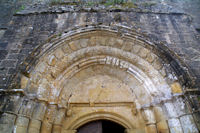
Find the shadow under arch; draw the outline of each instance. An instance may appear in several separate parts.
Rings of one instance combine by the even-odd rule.
[[[97,131],[103,133],[108,133],[112,132],[119,133],[124,133],[125,131],[125,127],[124,127],[121,125],[115,122],[108,120],[102,119],[100,120],[92,121],[83,125],[77,129],[77,133],[87,133],[89,131],[93,133],[96,133]]]

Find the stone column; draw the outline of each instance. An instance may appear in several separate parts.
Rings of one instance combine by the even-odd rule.
[[[40,131],[41,125],[45,115],[46,109],[46,104],[44,103],[37,103],[33,111],[32,118],[32,120],[30,120],[29,129],[28,128],[28,133],[40,133]]]
[[[32,119],[30,122],[29,126],[28,133],[40,133],[41,121]]]
[[[146,125],[145,129],[146,131],[146,133],[157,133],[156,122],[156,121],[153,111],[150,109],[144,109],[142,112]]]
[[[159,106],[155,106],[154,108],[153,106],[154,115],[156,120],[157,132],[162,133],[169,133],[169,131],[168,124],[166,120],[166,116],[164,114],[163,109]]]
[[[59,125],[53,125],[52,133],[61,133],[61,131],[62,127]]]
[[[16,125],[14,126],[16,126],[15,131],[15,133],[27,133],[29,121],[29,119],[25,117],[19,116],[18,117],[16,121]]]
[[[16,117],[15,115],[11,114],[3,113],[0,118],[0,132],[3,133],[12,133],[14,128],[14,124]]]
[[[65,113],[66,109],[59,109],[57,112],[57,114],[54,121],[53,129],[52,133],[61,133],[62,126],[62,122],[65,116]]]
[[[49,106],[45,115],[45,117],[43,121],[41,129],[41,133],[51,133],[52,131],[52,125],[54,121],[56,115],[57,109],[56,105],[49,105]]]

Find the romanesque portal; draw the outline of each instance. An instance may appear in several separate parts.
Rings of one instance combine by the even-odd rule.
[[[124,127],[126,133],[175,133],[180,133],[184,131],[189,132],[198,132],[193,118],[186,103],[184,101],[182,96],[183,90],[173,71],[166,67],[167,65],[160,52],[153,44],[143,39],[139,34],[132,32],[125,34],[120,34],[108,27],[92,28],[80,29],[71,33],[65,33],[58,39],[44,45],[42,50],[38,56],[39,57],[29,75],[23,75],[21,79],[21,87],[28,98],[33,99],[38,104],[31,103],[27,106],[22,107],[19,115],[16,120],[15,133],[22,133],[75,133],[82,126],[93,121],[106,120],[114,122]],[[28,113],[27,109],[33,111],[29,119],[22,114]]]

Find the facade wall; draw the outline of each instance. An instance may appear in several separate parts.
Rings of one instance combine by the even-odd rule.
[[[17,1],[16,3],[1,4],[1,9],[9,9],[9,12],[5,11],[1,17],[5,18],[0,21],[1,26],[0,33],[0,77],[1,99],[2,102],[0,106],[1,114],[1,125],[6,125],[13,128],[9,128],[1,129],[5,132],[11,132],[14,128],[14,126],[19,120],[19,125],[22,123],[20,130],[25,130],[24,126],[29,127],[25,124],[30,120],[29,118],[34,117],[33,126],[38,125],[39,128],[43,117],[46,117],[44,112],[48,105],[23,96],[24,95],[20,85],[21,75],[28,75],[29,70],[34,69],[35,63],[38,59],[37,54],[44,50],[42,46],[47,45],[54,41],[66,33],[86,27],[92,26],[96,27],[103,26],[113,27],[117,30],[119,35],[123,33],[123,28],[128,28],[142,35],[149,41],[154,43],[156,47],[162,49],[166,47],[165,51],[162,52],[168,55],[159,58],[168,60],[169,67],[173,69],[181,85],[184,90],[191,89],[191,91],[185,91],[183,95],[184,100],[188,102],[193,111],[189,113],[194,119],[197,125],[199,124],[199,101],[198,90],[200,86],[200,50],[199,19],[197,14],[198,8],[198,1],[193,3],[176,1],[177,8],[171,7],[170,2],[164,7],[165,3],[159,2],[155,5],[146,5],[138,4],[136,8],[116,7],[107,7],[105,8],[100,6],[95,8],[69,5],[53,5],[50,9],[47,1],[43,1],[35,5],[33,4],[21,3]],[[183,124],[185,119],[190,119],[190,115],[186,118],[180,118]],[[176,124],[176,119],[170,119],[169,124],[175,122]],[[186,8],[186,4],[194,6]],[[34,115],[34,111],[41,112]],[[26,107],[32,104],[31,108]],[[32,130],[38,130],[40,129],[34,128]],[[13,16],[9,14],[15,14]],[[20,117],[21,115],[26,117]]]

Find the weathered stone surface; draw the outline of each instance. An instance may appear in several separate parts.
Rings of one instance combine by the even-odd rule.
[[[175,83],[171,84],[172,93],[176,94],[177,93],[183,93],[182,89],[179,83],[177,82],[173,82]]]
[[[165,118],[164,115],[168,114],[169,123],[178,123],[176,118],[181,116],[181,124],[186,125],[185,121],[189,119],[182,116],[189,113],[184,104],[183,99],[170,103],[164,101],[170,100],[170,96],[166,95],[164,90],[161,94],[159,90],[163,90],[162,86],[157,86],[157,90],[152,89],[154,85],[139,74],[139,70],[136,68],[133,78],[129,79],[129,76],[120,70],[114,70],[115,67],[120,66],[123,70],[130,69],[127,64],[120,62],[114,58],[111,60],[102,61],[104,65],[113,65],[110,73],[104,69],[100,74],[112,77],[117,77],[119,82],[113,82],[112,78],[101,78],[107,81],[96,83],[99,81],[93,81],[94,89],[90,85],[81,86],[84,88],[90,87],[91,92],[89,96],[83,98],[77,93],[71,92],[70,90],[79,90],[83,91],[80,84],[88,79],[97,80],[95,73],[100,69],[94,69],[93,62],[80,64],[76,65],[74,71],[68,74],[70,78],[66,80],[61,81],[66,83],[59,86],[52,86],[59,89],[52,89],[51,83],[56,79],[58,83],[52,85],[59,84],[66,68],[66,64],[72,64],[79,59],[100,54],[104,52],[111,56],[115,55],[119,58],[125,58],[115,50],[110,49],[116,48],[136,54],[145,59],[157,69],[164,77],[170,81],[176,80],[178,84],[172,84],[171,88],[173,94],[182,93],[182,88],[178,82],[178,80],[171,76],[171,72],[167,71],[167,77],[164,71],[160,59],[178,75],[180,75],[180,79],[184,79],[184,85],[192,87],[190,79],[183,72],[192,70],[197,80],[194,87],[199,86],[200,70],[197,66],[199,66],[199,43],[198,26],[196,31],[192,24],[191,17],[175,8],[168,6],[168,2],[173,6],[170,1],[162,1],[150,6],[147,3],[139,6],[139,12],[135,9],[122,8],[120,5],[113,9],[102,7],[96,7],[86,10],[84,6],[72,6],[66,7],[66,5],[49,7],[47,3],[45,6],[34,4],[30,6],[24,12],[23,16],[14,16],[5,29],[0,29],[3,33],[0,36],[0,88],[5,89],[11,85],[12,76],[18,72],[18,68],[23,61],[27,57],[27,65],[30,71],[33,70],[41,74],[31,73],[31,83],[27,86],[31,86],[26,92],[30,93],[34,98],[57,104],[54,100],[55,94],[49,100],[49,92],[62,95],[63,106],[70,102],[79,101],[79,103],[81,98],[90,103],[91,106],[95,106],[96,102],[106,102],[112,104],[109,102],[123,102],[121,100],[136,101],[138,109],[158,104],[163,100],[164,104],[164,112],[157,108],[153,113],[147,113],[147,119],[150,124],[157,122],[160,132],[168,132],[164,122]],[[32,109],[22,103],[23,99],[11,97],[7,104],[3,107],[2,111],[30,116]],[[54,122],[61,125],[64,110],[58,113],[58,118],[54,119],[47,113],[51,118],[45,117],[44,125],[42,129],[43,133],[51,130],[60,131],[50,125]],[[68,55],[75,51],[92,46],[107,46],[110,48],[98,51],[99,47],[91,52],[73,56],[72,60],[62,57]],[[87,73],[91,73],[91,77],[87,76],[80,80],[78,76],[69,82],[69,79],[78,71],[90,66],[94,70]],[[37,120],[43,120],[46,107],[37,105],[33,113],[33,118]],[[67,37],[65,45],[55,46],[60,42],[52,43],[52,42],[61,38],[66,35],[74,34],[77,29],[76,37],[72,39]],[[154,75],[156,84],[160,82],[161,76],[156,77],[150,68],[142,69],[146,76],[153,77]],[[171,124],[170,132],[181,132],[179,124]],[[26,88],[28,79],[21,79],[21,88]],[[48,59],[42,56],[52,52],[51,46],[54,47],[52,57]],[[91,32],[86,28],[94,26],[91,33],[86,37],[80,37],[87,32]],[[133,113],[130,111],[125,115],[134,114],[135,119],[139,119],[138,113]],[[136,58],[133,65],[139,64],[140,65],[145,64]],[[94,31],[97,29],[103,29],[102,25],[108,27],[104,32]],[[181,67],[182,63],[179,59],[185,63],[190,67]],[[4,2],[9,5],[7,1],[1,1],[0,4],[0,10]],[[119,90],[123,88],[131,90],[126,92]],[[189,125],[182,129],[187,132]],[[2,129],[10,133],[11,129]],[[5,19],[0,19],[0,28],[3,20]],[[81,87],[77,89],[73,83]],[[190,121],[190,125],[192,128],[194,124]],[[152,125],[150,131],[155,131]],[[180,0],[176,6],[180,7]],[[148,52],[150,46],[153,51]],[[66,89],[68,86],[70,88],[67,93]],[[119,111],[124,109],[113,108]],[[5,9],[1,12],[5,15]],[[164,40],[164,44],[158,43]],[[115,32],[105,33],[113,30]],[[51,39],[46,38],[52,35]],[[131,59],[133,56],[126,56]],[[114,111],[111,108],[109,113]],[[184,6],[184,11],[188,6]],[[44,41],[49,43],[44,45]],[[56,59],[62,60],[60,63]],[[132,33],[130,30],[137,31]],[[82,29],[78,26],[84,26]],[[147,34],[149,39],[145,38]],[[124,74],[125,76],[116,76]],[[154,98],[157,98],[153,104]],[[197,3],[194,7],[199,6]],[[55,33],[63,33],[58,35]],[[38,132],[37,128],[34,132]],[[160,3],[163,6],[159,7]],[[126,39],[126,34],[129,39]],[[51,121],[46,121],[47,118]],[[145,10],[140,8],[144,8],[145,5]],[[156,43],[150,43],[155,41]]]
[[[11,96],[7,99],[7,103],[4,107],[4,112],[8,112],[12,113],[17,114],[19,110],[23,100],[24,99],[19,96]]]
[[[49,55],[48,64],[52,66],[54,66],[56,64],[56,60],[57,60],[55,56],[53,55]]]
[[[64,130],[60,133],[76,133],[78,131],[74,130]]]
[[[47,108],[45,103],[37,103],[34,109],[32,117],[34,119],[43,121],[46,110],[46,108]]]
[[[24,89],[25,89],[28,84],[29,78],[25,77],[27,76],[22,76],[21,81],[21,88]]]
[[[155,69],[160,70],[162,68],[162,64],[160,60],[158,58],[154,60],[153,64],[152,64]]]
[[[156,133],[157,131],[156,125],[152,125],[154,124],[150,125],[147,125],[145,129],[147,133]]]
[[[27,133],[29,121],[29,119],[25,117],[19,116],[17,118],[15,127],[14,132],[19,133]]]
[[[132,48],[132,52],[136,54],[139,53],[141,48],[143,47],[139,45],[134,45],[133,50]]]
[[[74,51],[80,49],[80,45],[77,44],[79,44],[78,41],[72,41],[69,43],[69,47]]]
[[[200,113],[198,112],[194,113],[193,112],[193,117],[195,121],[196,125],[199,131],[200,129]]]
[[[164,108],[163,106],[165,112],[166,112],[168,118],[173,118],[177,117],[177,113],[174,106],[172,102],[165,102],[164,104]]]
[[[152,124],[156,123],[156,122],[153,111],[149,109],[144,109],[143,111],[143,115],[144,119],[146,122],[146,124]]]
[[[33,119],[29,121],[31,122],[30,123],[28,129],[28,133],[40,133],[41,123],[41,121]]]
[[[161,120],[163,121],[158,122],[156,126],[157,127],[157,131],[160,133],[169,133],[168,124],[166,120]]]
[[[156,122],[160,122],[161,121],[166,120],[166,116],[165,115],[167,114],[164,113],[162,108],[158,106],[154,106],[156,107],[153,107],[154,114],[156,121]]]
[[[183,130],[183,131],[187,133],[187,132],[190,133],[188,132],[193,133],[198,133],[199,132],[196,126],[193,118],[192,115],[186,115],[181,117],[180,116],[180,120]]]
[[[49,83],[46,78],[44,78],[40,80],[39,83],[38,89],[37,96],[39,99],[47,101],[49,96],[49,91],[51,87],[50,87]]]
[[[18,113],[19,114],[25,116],[29,118],[31,118],[33,110],[35,107],[35,102],[30,100],[31,101],[29,101],[25,99],[22,104]]]
[[[66,117],[65,116],[66,109],[59,109],[57,112],[54,122],[54,124],[61,125],[62,124],[62,120]]]
[[[41,128],[40,132],[43,133],[48,133],[52,131],[52,124],[48,122],[43,122]]]
[[[173,102],[176,112],[178,116],[182,116],[186,114],[191,113],[191,111],[188,104],[189,104],[187,101],[180,97],[178,99],[178,97],[174,99]]]
[[[183,132],[180,121],[178,120],[180,119],[174,119],[176,118],[173,119],[169,119],[168,122],[169,127],[170,131],[170,133],[183,133]]]
[[[154,60],[156,56],[152,53],[150,53],[146,56],[148,57],[146,58],[149,63],[152,63]]]
[[[16,117],[16,115],[5,113],[3,113],[0,118],[0,129],[1,133],[12,133],[14,129],[14,125]]]
[[[47,68],[46,67],[46,63],[44,61],[39,64],[38,65],[36,69],[36,72],[40,72],[41,74],[44,73]]]
[[[64,55],[63,50],[60,48],[58,48],[55,52],[55,56],[59,59],[63,57]]]
[[[61,133],[61,131],[62,127],[59,125],[53,125],[52,133]]]
[[[150,52],[149,50],[145,48],[141,48],[139,54],[142,58],[146,58],[147,56]]]

